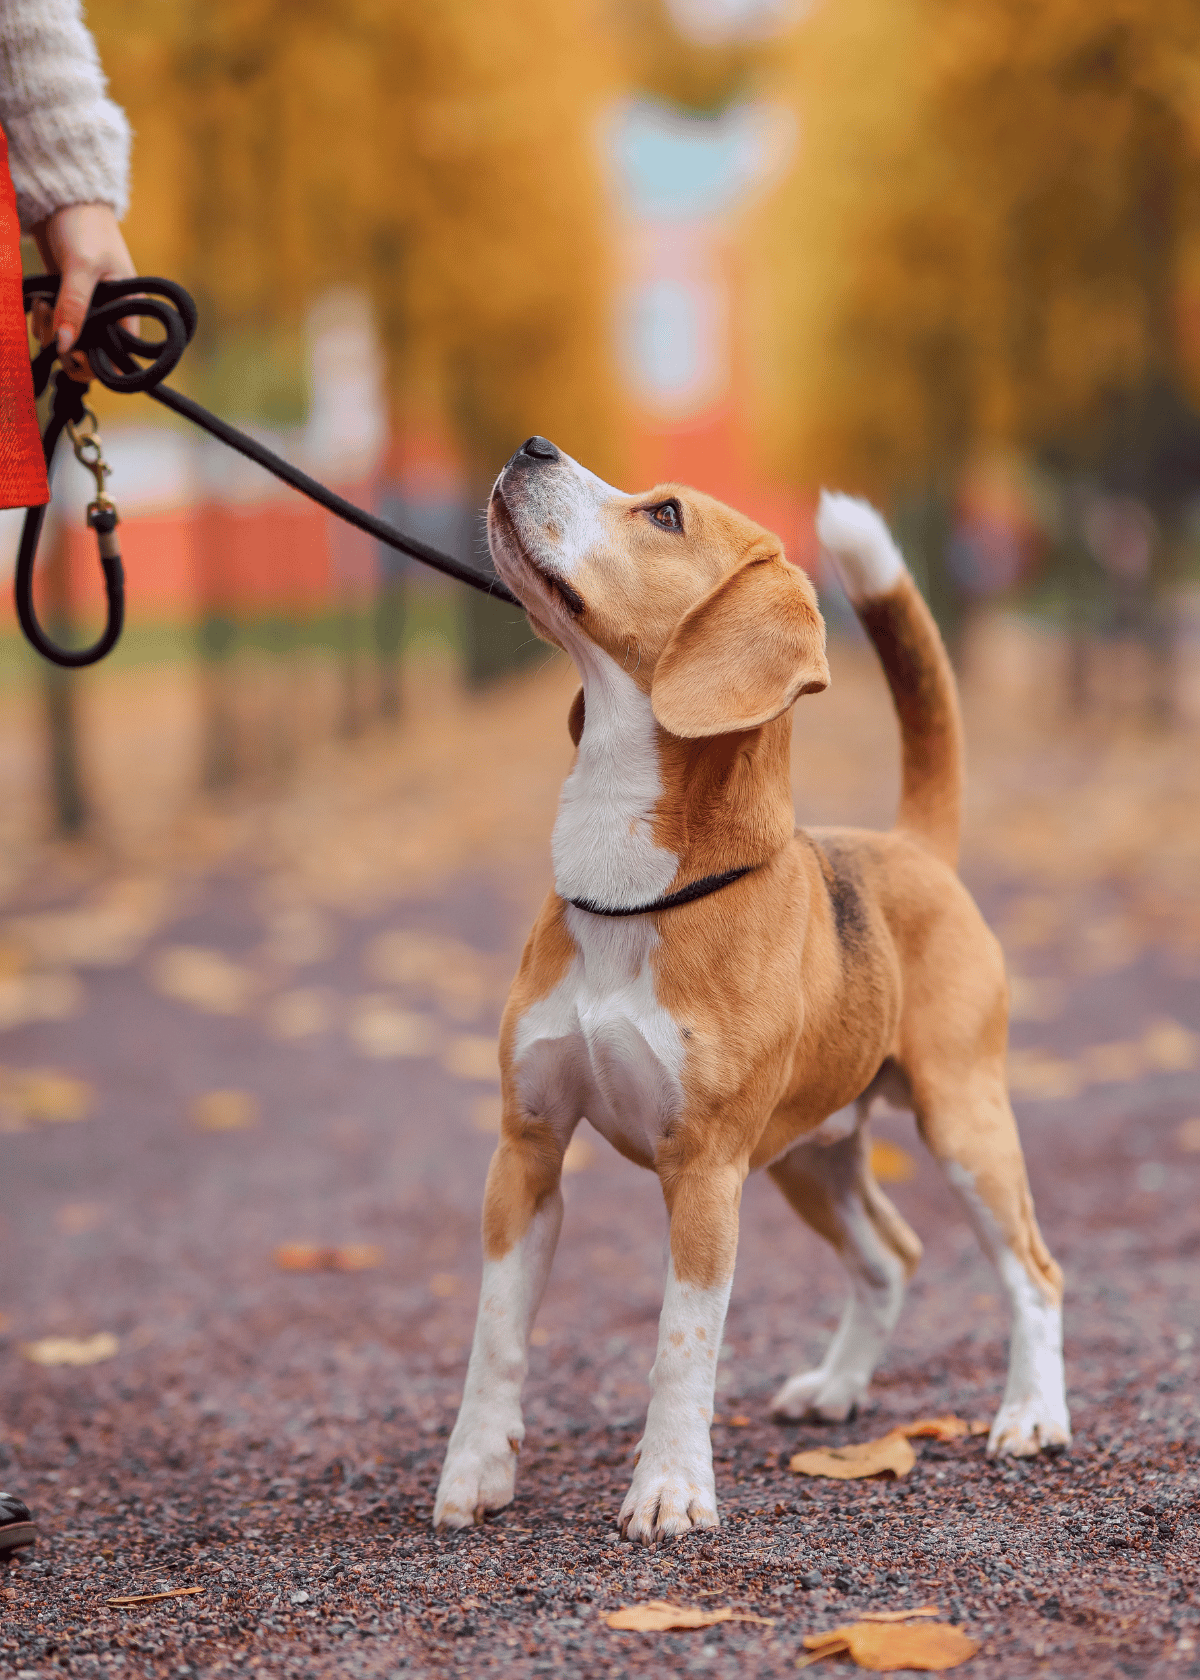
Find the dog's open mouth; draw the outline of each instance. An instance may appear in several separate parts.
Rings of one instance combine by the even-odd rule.
[[[576,619],[585,612],[585,601],[561,576],[534,558],[522,542],[516,528],[516,523],[498,485],[493,491],[491,499],[491,516],[499,530],[501,551],[519,559],[524,569],[533,574],[549,593]],[[506,578],[516,593],[520,596],[519,579]]]

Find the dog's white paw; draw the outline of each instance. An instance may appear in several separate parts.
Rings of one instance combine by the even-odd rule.
[[[811,1371],[793,1376],[778,1391],[771,1404],[771,1415],[778,1419],[795,1421],[814,1417],[827,1422],[842,1422],[848,1419],[865,1394],[870,1381],[860,1376],[819,1367]]]
[[[1003,1403],[995,1417],[990,1431],[987,1450],[990,1457],[1003,1456],[1031,1457],[1044,1450],[1056,1450],[1069,1446],[1071,1439],[1070,1417],[1065,1402],[1037,1396]]]
[[[450,1441],[435,1500],[433,1521],[435,1527],[465,1528],[482,1521],[486,1513],[498,1510],[510,1503],[514,1496],[516,1464],[525,1428],[518,1422],[507,1429],[490,1422],[460,1431],[461,1416]]]
[[[705,1462],[686,1463],[666,1462],[656,1456],[652,1458],[643,1453],[638,1463],[630,1489],[621,1508],[619,1523],[623,1538],[647,1544],[684,1534],[695,1529],[712,1529],[719,1526],[710,1453],[704,1455]]]

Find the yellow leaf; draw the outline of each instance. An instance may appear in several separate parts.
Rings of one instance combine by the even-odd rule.
[[[119,1345],[116,1337],[109,1332],[101,1332],[87,1338],[50,1337],[23,1346],[22,1353],[32,1362],[45,1366],[84,1366],[108,1360],[117,1354]]]
[[[1178,1146],[1182,1151],[1192,1153],[1200,1153],[1200,1117],[1195,1117],[1182,1122],[1176,1133],[1176,1139]]]
[[[1087,1047],[1079,1057],[1079,1065],[1084,1081],[1090,1084],[1127,1083],[1137,1080],[1145,1070],[1145,1058],[1141,1044],[1120,1041]]]
[[[838,1448],[818,1448],[796,1454],[791,1458],[789,1467],[792,1471],[806,1475],[836,1479],[857,1479],[889,1472],[899,1479],[911,1470],[915,1462],[915,1454],[904,1434],[896,1430],[881,1438]]]
[[[437,1023],[432,1017],[403,1010],[382,995],[369,994],[356,1002],[350,1024],[350,1036],[364,1054],[382,1059],[426,1056],[432,1053],[438,1037]]]
[[[103,1222],[107,1211],[103,1204],[91,1203],[68,1203],[60,1207],[55,1216],[55,1222],[58,1229],[66,1235],[79,1235],[93,1230]]]
[[[881,1183],[898,1183],[907,1182],[913,1178],[916,1169],[914,1160],[910,1153],[899,1145],[884,1139],[877,1139],[871,1144],[870,1165],[875,1178]]]
[[[1151,1026],[1143,1036],[1141,1046],[1147,1065],[1158,1071],[1188,1071],[1195,1068],[1200,1060],[1200,1037],[1172,1019],[1164,1019]]]
[[[452,1038],[445,1047],[440,1058],[443,1068],[456,1077],[469,1080],[498,1083],[500,1078],[498,1060],[498,1043],[494,1038],[475,1034],[464,1034]]]
[[[606,1616],[606,1623],[609,1628],[624,1631],[658,1632],[691,1630],[709,1627],[733,1620],[752,1622],[768,1626],[774,1625],[771,1620],[748,1612],[736,1612],[728,1608],[708,1609],[673,1605],[665,1601],[650,1601],[644,1604],[624,1607]]]
[[[561,1171],[568,1174],[584,1171],[594,1165],[596,1154],[594,1147],[588,1139],[576,1136],[572,1138],[564,1154]]]
[[[151,966],[151,982],[160,993],[207,1012],[222,1015],[241,1015],[249,1009],[257,984],[255,976],[248,970],[217,951],[191,946],[167,947],[157,954]]]
[[[258,1099],[246,1091],[230,1089],[213,1091],[196,1098],[190,1110],[193,1123],[200,1129],[213,1132],[222,1132],[250,1128],[257,1122],[259,1115]]]
[[[860,1621],[885,1623],[902,1622],[915,1618],[936,1617],[941,1613],[939,1606],[929,1605],[896,1611],[865,1612],[860,1616]]]
[[[286,1040],[293,1040],[320,1033],[328,1027],[332,1012],[329,994],[318,988],[300,988],[280,993],[267,1006],[264,1020],[268,1030],[273,1036]]]
[[[486,1134],[495,1135],[499,1133],[502,1119],[502,1099],[498,1096],[487,1095],[476,1098],[471,1107],[471,1125],[473,1130]]]
[[[430,1279],[430,1288],[435,1297],[442,1299],[448,1299],[458,1294],[461,1288],[461,1281],[456,1275],[440,1272],[432,1275]]]
[[[847,1625],[823,1634],[806,1636],[804,1646],[813,1653],[808,1662],[846,1653],[858,1667],[877,1672],[904,1670],[941,1671],[957,1667],[976,1654],[980,1647],[978,1642],[954,1625],[928,1622],[913,1624],[897,1621],[882,1623],[878,1618]]]
[[[84,1120],[91,1106],[94,1094],[92,1087],[86,1082],[53,1070],[34,1070],[6,1078],[0,1091],[0,1102],[27,1120],[42,1123],[64,1123]]]
[[[385,1257],[383,1249],[377,1245],[367,1244],[346,1244],[333,1249],[334,1269],[349,1272],[375,1269],[382,1265]]]
[[[358,1271],[375,1268],[382,1264],[384,1257],[383,1250],[375,1245],[358,1245],[324,1246],[300,1243],[280,1245],[274,1252],[275,1265],[284,1270],[306,1272],[329,1271]]]
[[[1016,1096],[1050,1100],[1074,1098],[1078,1094],[1084,1082],[1081,1070],[1071,1062],[1040,1050],[1012,1050],[1008,1058],[1008,1081],[1011,1092]]]
[[[949,1441],[969,1435],[972,1431],[972,1426],[965,1420],[951,1414],[939,1417],[923,1419],[901,1427],[899,1432],[909,1438],[928,1437],[941,1441]]]

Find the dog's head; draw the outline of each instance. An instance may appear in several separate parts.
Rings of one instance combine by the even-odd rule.
[[[784,713],[800,695],[825,689],[829,681],[824,626],[813,589],[804,573],[786,561],[778,538],[706,495],[674,485],[661,485],[643,495],[627,495],[610,487],[542,437],[531,437],[508,462],[493,487],[488,513],[489,546],[498,573],[524,605],[537,634],[567,650],[587,679],[591,648],[602,650],[648,694],[657,721],[672,735],[697,739],[755,728]]]

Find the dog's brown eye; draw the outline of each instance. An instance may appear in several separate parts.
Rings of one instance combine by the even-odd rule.
[[[663,527],[672,530],[682,530],[682,522],[681,511],[679,503],[673,499],[660,505],[652,510],[652,519]]]

